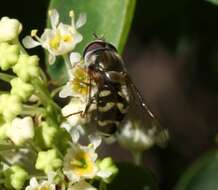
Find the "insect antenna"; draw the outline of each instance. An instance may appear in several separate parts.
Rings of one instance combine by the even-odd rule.
[[[105,37],[104,39],[103,35],[99,36],[95,33],[92,34],[95,39],[105,41]]]

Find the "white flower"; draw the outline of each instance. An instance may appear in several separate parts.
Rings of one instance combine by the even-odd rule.
[[[70,186],[67,190],[98,190],[96,188],[92,186],[88,183],[85,181],[81,181],[75,184]]]
[[[86,104],[86,103],[82,101],[78,98],[72,98],[69,104],[68,104],[62,108],[62,113],[64,117],[67,117],[67,121],[68,121],[70,125],[75,126],[79,124],[82,124],[86,122],[86,120],[81,117],[81,113],[84,111]]]
[[[70,181],[71,184],[75,183],[84,179],[92,179],[96,176],[98,176],[98,168],[96,162],[97,156],[97,152],[96,154],[95,149],[100,145],[101,141],[99,138],[97,138],[91,137],[91,144],[87,146],[83,146],[78,144],[72,144],[70,148],[68,150],[66,156],[65,154],[63,171]]]
[[[33,138],[34,136],[34,125],[31,117],[26,117],[22,119],[20,118],[15,118],[12,122],[11,126],[9,127],[7,131],[7,135],[16,145],[20,145],[24,143],[26,141]]]
[[[84,100],[88,97],[89,93],[89,89],[92,84],[90,84],[90,79],[86,69],[85,65],[80,62],[77,62],[76,53],[72,53],[74,54],[74,58],[73,59],[71,55],[71,60],[72,68],[70,71],[70,77],[68,82],[67,83],[60,92],[59,95],[61,98],[65,98],[70,96],[73,97],[78,97]],[[94,88],[92,88],[92,93],[94,92]],[[79,64],[76,64],[77,63]]]
[[[45,30],[41,37],[36,36],[36,30],[31,31],[31,36],[27,36],[23,39],[23,43],[26,48],[32,48],[41,45],[41,46],[49,51],[49,64],[53,64],[56,56],[66,54],[73,50],[78,43],[82,41],[82,35],[76,30],[81,27],[85,24],[86,20],[86,18],[85,14],[81,14],[75,24],[74,12],[70,10],[71,24],[72,25],[67,25],[60,22],[59,21],[59,16],[58,11],[54,9],[49,11],[49,14],[52,28],[50,29],[45,29]],[[32,39],[33,36],[36,40]]]
[[[137,123],[134,123],[130,121],[128,121],[121,131],[119,135],[118,133],[118,140],[119,142],[123,147],[128,149],[132,151],[143,151],[150,148],[155,142],[155,139],[154,134],[156,130],[155,128],[152,128],[146,132],[141,128],[139,126]]]
[[[0,21],[0,42],[7,42],[12,41],[17,39],[19,35],[22,30],[22,24],[16,19],[11,19],[7,17],[2,17]]]
[[[39,183],[36,178],[31,178],[29,186],[26,187],[25,190],[56,190],[55,185],[48,181],[43,181]]]
[[[73,142],[76,143],[77,143],[81,135],[85,135],[85,131],[83,127],[80,125],[75,125],[73,126],[67,122],[63,122],[60,127],[65,129],[71,136]]]

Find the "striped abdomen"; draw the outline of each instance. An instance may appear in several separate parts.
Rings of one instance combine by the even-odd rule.
[[[97,102],[97,110],[96,116],[97,126],[99,130],[103,132],[108,134],[112,134],[116,132],[117,128],[127,112],[128,108],[128,102],[121,90],[121,86],[120,84],[114,85],[114,83],[112,87],[105,85],[100,89],[99,90],[96,98]]]

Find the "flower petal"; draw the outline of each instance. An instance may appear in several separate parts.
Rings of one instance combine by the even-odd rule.
[[[76,22],[76,29],[80,28],[86,23],[87,19],[87,17],[85,13],[81,13],[79,16],[78,20]]]
[[[105,178],[107,178],[111,176],[112,174],[112,172],[110,171],[105,170],[101,170],[97,172],[97,176],[98,176],[104,179]]]
[[[76,126],[72,128],[70,132],[72,140],[74,143],[77,143],[80,137],[80,133],[79,132],[76,128]]]
[[[49,14],[52,28],[55,29],[57,27],[59,20],[59,14],[56,9],[53,9],[49,11]]]
[[[59,97],[64,98],[69,97],[67,96],[72,96],[73,95],[72,92],[71,86],[69,82],[62,88],[62,89],[59,93]]]
[[[33,186],[34,187],[39,185],[37,180],[34,176],[33,178],[31,178],[30,182],[30,186]]]
[[[81,55],[80,54],[76,52],[72,52],[70,55],[70,61],[73,68],[75,65],[75,64],[79,63],[81,59]]]
[[[102,140],[103,139],[99,136],[95,135],[89,135],[89,139],[91,143],[92,144],[94,149],[95,149],[101,144]]]
[[[75,42],[74,43],[76,44],[82,41],[83,38],[81,34],[77,32],[78,33],[74,34],[74,40]]]
[[[40,43],[39,42],[34,40],[31,36],[26,36],[22,41],[22,42],[24,46],[24,47],[28,49],[33,48],[40,45]]]
[[[56,59],[55,55],[54,55],[50,53],[49,54],[48,61],[51,66],[55,61]]]

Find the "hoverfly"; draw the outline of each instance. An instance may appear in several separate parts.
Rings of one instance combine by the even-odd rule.
[[[132,101],[136,102],[137,101],[143,111],[143,116],[145,120],[147,128],[148,129],[152,127],[157,127],[157,133],[161,132],[161,128],[158,121],[152,113],[143,99],[140,93],[131,79],[125,67],[122,58],[118,54],[117,50],[112,44],[108,43],[100,39],[98,39],[88,44],[84,51],[83,56],[84,61],[87,66],[87,72],[89,76],[90,80],[90,85],[93,81],[95,83],[97,88],[96,93],[88,98],[88,102],[83,114],[87,114],[91,105],[96,104],[95,114],[93,114],[97,129],[107,135],[113,134],[118,130],[121,123],[134,105],[130,105]],[[92,90],[91,85],[90,86],[90,95]]]

